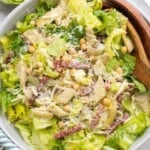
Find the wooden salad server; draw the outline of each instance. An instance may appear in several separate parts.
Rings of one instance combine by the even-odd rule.
[[[135,69],[134,74],[138,80],[142,82],[144,84],[149,88],[150,88],[150,26],[143,16],[140,13],[140,12],[125,0],[106,0],[104,4],[104,7],[111,7],[115,8],[121,12],[126,16],[127,16],[129,20],[128,25],[128,31],[133,42],[134,42],[135,50],[136,61],[136,65]]]

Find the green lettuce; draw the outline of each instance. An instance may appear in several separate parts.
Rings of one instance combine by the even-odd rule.
[[[120,60],[121,68],[122,66],[124,73],[125,71],[125,75],[127,75],[132,74],[135,68],[136,60],[137,59],[133,56],[129,54],[120,54],[119,58],[120,56]]]
[[[22,33],[22,32],[26,32],[25,31],[34,27],[34,26],[35,25],[30,22],[33,21],[39,16],[35,13],[31,13],[27,15],[26,16],[23,20],[24,21],[17,22],[16,28]]]
[[[31,128],[30,126],[19,123],[16,123],[15,126],[20,132],[25,142],[25,143],[30,144],[31,144],[31,137],[32,133]]]
[[[119,60],[115,57],[114,57],[109,61],[108,62],[106,65],[106,70],[109,72],[111,72],[116,69],[116,68],[120,66]]]
[[[14,95],[13,95],[5,90],[0,90],[0,108],[1,108],[3,113],[6,113],[8,109],[12,106],[13,102],[11,101],[14,99]]]
[[[144,83],[143,85],[140,81],[137,80],[133,77],[131,78],[137,89],[140,93],[145,93],[147,90],[145,86],[144,87]]]
[[[0,77],[2,81],[3,86],[8,88],[12,88],[16,87],[19,81],[19,80],[15,71],[12,67],[11,69],[9,69],[5,70],[0,73]]]
[[[57,38],[59,39],[56,39],[48,46],[47,47],[48,54],[52,56],[59,57],[60,56],[65,52],[66,48],[65,44],[66,44],[65,40],[61,38]]]
[[[0,45],[1,45],[4,52],[4,53],[8,51],[12,51],[14,52],[16,56],[20,56],[22,54],[26,53],[25,43],[24,42],[19,31],[17,30],[15,30],[8,33],[8,34],[2,37],[0,37]]]
[[[64,142],[64,149],[67,150],[92,150],[90,149],[95,150],[100,150],[103,146],[105,142],[106,139],[105,136],[101,135],[93,134],[87,135],[89,134],[85,135],[86,134],[82,131],[78,132],[80,133],[76,133],[72,136],[67,138],[66,139]]]
[[[85,31],[82,25],[79,25],[77,21],[74,18],[69,24],[67,27],[59,26],[55,25],[57,24],[52,24],[46,25],[45,30],[46,34],[60,34],[63,39],[68,42],[74,43],[78,43],[80,39],[84,37],[85,35]]]
[[[133,116],[123,125],[117,128],[115,131],[106,142],[105,146],[104,147],[112,149],[118,149],[127,150],[136,139],[137,137],[143,133],[148,126],[149,125],[148,120],[148,118],[146,114],[142,113],[138,114],[137,116]]]
[[[32,131],[31,142],[34,147],[38,150],[51,150],[56,148],[57,149],[61,149],[62,145],[61,146],[61,141],[55,139],[54,135],[55,135],[58,129],[57,124],[58,124],[57,120],[53,118],[51,121],[51,127],[48,127],[44,129],[45,128],[41,129],[36,129],[33,127],[32,126]],[[40,128],[41,126],[43,124],[40,124]]]
[[[116,48],[118,46],[119,48],[120,42],[120,36],[124,35],[126,33],[125,30],[120,28],[121,29],[117,28],[114,28],[112,32],[110,34],[106,39],[105,44],[105,50],[110,53],[111,56],[115,56],[115,54],[114,50],[117,50],[113,48]],[[119,42],[118,40],[119,38]]]
[[[56,7],[60,0],[39,0],[37,5],[36,8],[36,15],[37,13],[40,17],[41,16],[52,8],[55,7]]]
[[[77,19],[80,24],[85,26],[89,28],[95,28],[99,30],[101,30],[102,24],[102,23],[93,13],[94,8],[93,8],[89,6],[87,1],[85,0],[76,1],[72,0],[69,0],[68,5],[69,8],[72,13],[76,15]],[[101,7],[100,4],[99,7]]]
[[[36,130],[40,129],[44,129],[48,127],[52,126],[52,120],[48,119],[39,118],[34,116],[33,119],[33,123],[35,131]]]
[[[19,119],[19,120],[23,120],[27,117],[28,119],[28,120],[30,119],[26,116],[28,115],[28,113],[25,105],[24,105],[20,103],[17,104],[12,106],[7,109],[7,113],[8,119],[9,121],[14,122]]]
[[[115,28],[119,28],[126,29],[128,19],[127,21],[127,18],[115,9],[111,9],[108,11],[100,10],[96,10],[94,11],[94,15],[95,15],[102,21],[103,25],[103,32],[104,30],[107,35],[111,34],[111,33]]]
[[[1,1],[7,4],[19,4],[23,2],[25,0],[0,0]]]
[[[136,62],[136,58],[133,56],[132,55],[119,53],[119,56],[116,56],[109,60],[107,64],[106,65],[106,69],[109,73],[110,72],[114,70],[118,67],[121,67],[123,69],[125,77],[126,76],[131,75],[133,73],[135,66]]]

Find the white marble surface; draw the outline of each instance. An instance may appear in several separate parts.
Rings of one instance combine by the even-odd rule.
[[[147,19],[148,20],[150,21],[150,0],[127,0],[129,1],[137,8],[141,11],[141,12]],[[9,13],[10,12],[16,7],[12,5],[6,5],[0,2],[0,27],[2,22]],[[146,141],[138,150],[150,150],[150,139]],[[147,6],[145,5],[144,1],[148,4]],[[149,5],[149,8],[148,6]]]

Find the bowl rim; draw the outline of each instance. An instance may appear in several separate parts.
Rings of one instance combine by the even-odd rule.
[[[0,36],[1,36],[13,28],[18,20],[22,19],[24,15],[31,12],[32,10],[30,9],[33,9],[32,6],[35,6],[38,0],[25,0],[25,1],[14,9],[6,18],[3,22],[0,27]],[[25,150],[32,150],[32,148],[24,142],[25,141],[21,138],[20,134],[16,135],[19,136],[20,136],[20,139],[18,141],[18,137],[16,139],[15,135],[16,136],[15,134],[17,134],[14,127],[9,123],[5,116],[0,113],[0,127],[13,143],[17,145],[20,149]],[[130,150],[135,150],[139,148],[143,143],[149,139],[150,139],[150,129],[149,127],[141,137],[140,137],[131,145]],[[11,26],[12,25],[7,25],[11,22],[13,25]],[[5,27],[9,27],[6,30],[5,29],[4,31]],[[11,130],[7,129],[10,127],[11,127]],[[21,142],[25,144],[22,146]],[[150,18],[147,18],[147,20],[150,19]],[[30,7],[30,8],[27,7],[31,6]],[[12,21],[13,18],[13,22],[10,21]],[[129,0],[128,1],[129,3]],[[23,13],[20,13],[21,12]]]

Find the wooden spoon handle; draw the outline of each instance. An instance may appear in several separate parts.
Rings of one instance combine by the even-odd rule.
[[[128,32],[133,41],[135,46],[136,56],[137,60],[136,58],[136,64],[134,72],[134,74],[136,77],[138,79],[143,83],[149,88],[150,88],[150,62],[147,57],[145,53],[143,45],[141,40],[136,30],[133,25],[129,22],[128,23]]]
[[[130,21],[128,21],[128,26],[127,24],[128,30],[128,32],[130,36],[132,39],[132,40],[134,43],[136,54],[136,58],[137,58],[142,61],[145,65],[146,67],[150,69],[150,61],[149,61],[144,49],[142,42],[136,30]]]

